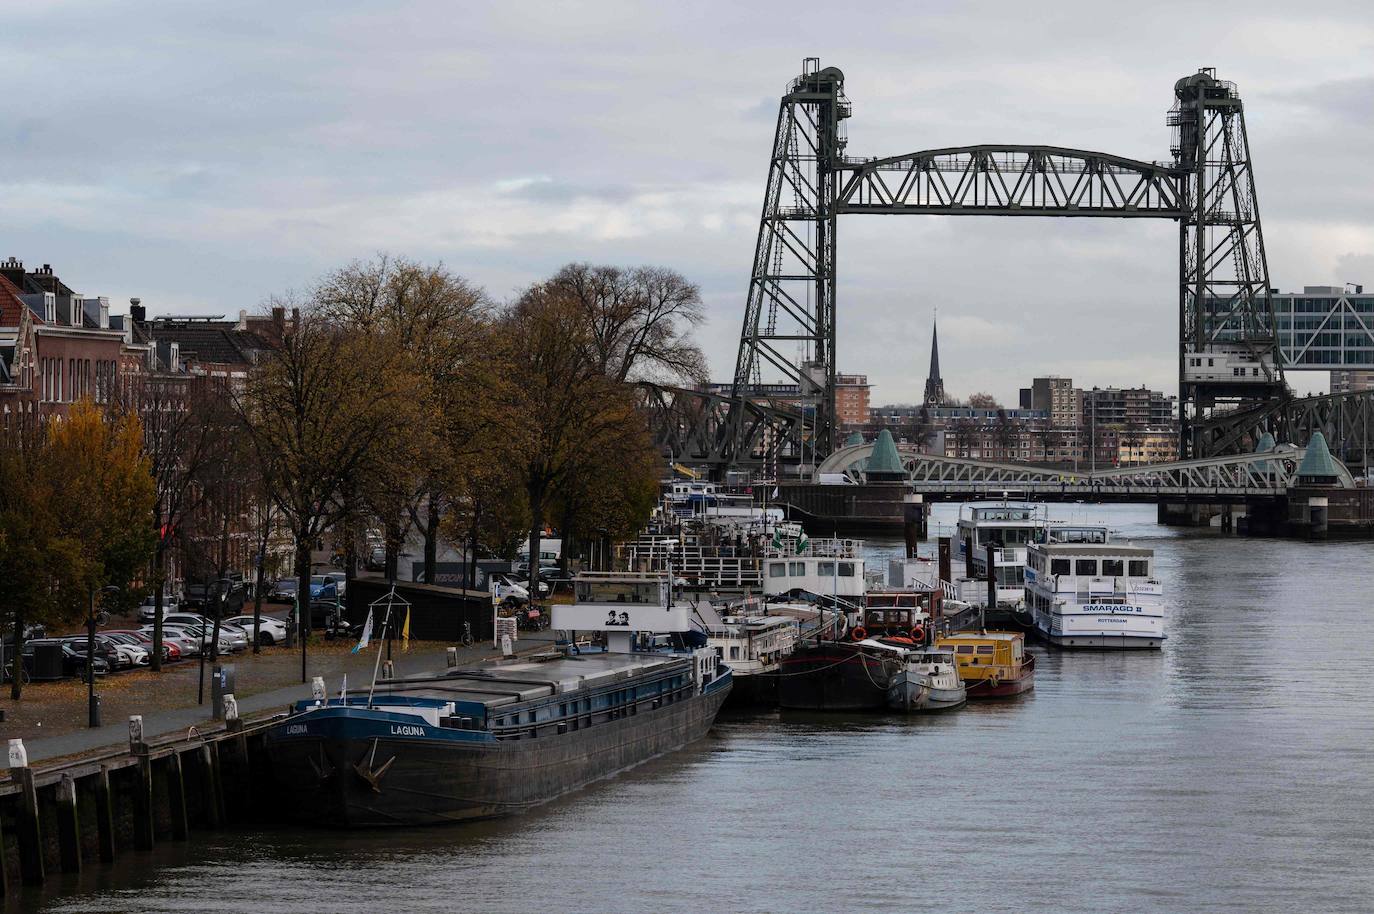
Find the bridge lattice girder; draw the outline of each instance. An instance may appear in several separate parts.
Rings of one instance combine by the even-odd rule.
[[[806,417],[794,408],[762,404],[684,388],[642,382],[636,385],[641,408],[646,412],[655,445],[664,454],[686,463],[716,467],[776,466],[778,462],[800,453]]]
[[[1247,408],[1214,415],[1197,427],[1201,446],[1210,454],[1221,455],[1246,450],[1266,431],[1271,431],[1278,439],[1308,441],[1314,432],[1322,432],[1332,452],[1347,461],[1370,466],[1370,450],[1374,443],[1374,391],[1355,392],[1263,402]]]
[[[1004,489],[1027,493],[1157,497],[1161,495],[1249,497],[1281,495],[1297,483],[1296,473],[1306,450],[1282,444],[1275,451],[1081,472],[1056,468],[1001,463],[920,453],[911,448],[898,447],[908,481],[918,492],[946,494],[984,494]],[[841,448],[820,464],[817,473],[844,474],[855,482],[864,482],[864,468],[874,445],[868,444]],[[1342,485],[1353,486],[1349,472],[1342,466]]]
[[[836,206],[837,213],[915,213],[957,215],[1084,216],[1179,218],[1184,217],[1182,185],[1188,174],[1174,167],[1095,152],[1050,146],[982,145],[928,150],[900,156],[870,160],[846,159],[839,169],[841,178]]]

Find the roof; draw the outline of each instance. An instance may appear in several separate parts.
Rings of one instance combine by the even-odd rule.
[[[865,470],[866,474],[871,477],[875,473],[903,475],[904,471],[901,459],[890,431],[884,428],[879,434],[875,442]]]
[[[22,294],[19,289],[4,276],[0,275],[0,326],[11,327],[16,327],[20,325],[23,312],[27,310],[27,306],[20,296]]]
[[[232,322],[207,322],[183,323],[172,321],[157,321],[146,327],[151,336],[159,342],[178,342],[181,358],[188,359],[193,355],[197,361],[224,364],[252,364],[251,352],[267,348],[265,341],[255,333],[237,329],[237,324]]]
[[[1302,461],[1298,470],[1299,480],[1316,479],[1338,479],[1341,474],[1330,452],[1323,432],[1315,431],[1309,441]]]
[[[849,435],[845,442],[845,446],[855,446],[864,444],[864,438],[861,432],[855,431]]]
[[[1153,555],[1153,549],[1146,547],[1115,545],[1060,543],[1050,543],[1046,544],[1033,544],[1029,547],[1049,555],[1060,556],[1105,557],[1117,556],[1130,557],[1149,557]]]

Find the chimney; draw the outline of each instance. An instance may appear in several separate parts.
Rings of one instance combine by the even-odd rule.
[[[247,309],[240,309],[238,322],[235,329],[239,331],[244,331],[248,329],[248,313]]]
[[[131,320],[135,323],[142,323],[146,322],[146,310],[141,304],[141,299],[137,297],[130,298],[130,314]]]

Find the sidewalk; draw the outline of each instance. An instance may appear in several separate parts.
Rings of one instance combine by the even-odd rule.
[[[0,739],[23,738],[31,763],[99,749],[128,745],[127,717],[141,713],[148,739],[206,724],[214,718],[209,698],[210,664],[206,666],[205,705],[196,705],[197,663],[184,662],[157,675],[148,670],[115,674],[97,680],[96,691],[102,698],[102,727],[87,729],[86,684],[77,680],[27,685],[21,702],[9,700],[7,688],[0,703],[7,716],[0,728]],[[235,695],[241,716],[246,719],[262,713],[286,709],[292,702],[312,696],[310,683],[301,684],[299,649],[271,648],[256,657],[249,652],[221,661],[235,666]],[[309,676],[324,676],[328,693],[337,694],[347,673],[350,693],[368,689],[377,655],[377,644],[358,654],[351,654],[352,642],[323,642],[317,638],[308,647]],[[401,652],[399,642],[393,642],[392,656],[398,676],[445,668],[447,644],[413,641],[409,652]],[[489,643],[479,643],[467,648],[457,647],[460,666],[497,656]],[[547,632],[522,633],[518,653],[550,647],[553,637]]]

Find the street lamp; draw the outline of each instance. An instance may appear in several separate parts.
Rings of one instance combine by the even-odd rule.
[[[98,702],[94,687],[95,681],[94,656],[96,620],[95,606],[97,593],[103,594],[120,592],[120,588],[114,585],[107,585],[101,588],[92,586],[89,593],[88,616],[87,623],[88,633],[86,657],[86,675],[88,683],[88,727],[95,728],[100,727],[100,716]]]

